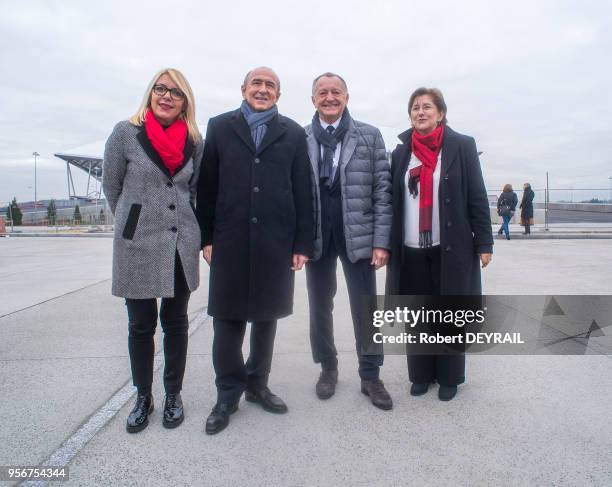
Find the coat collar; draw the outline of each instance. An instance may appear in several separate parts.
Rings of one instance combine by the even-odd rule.
[[[140,127],[136,137],[146,154],[151,160],[170,180],[172,177],[168,168],[164,164],[158,153],[153,146],[146,132],[144,124],[140,126]],[[189,160],[192,156],[194,148],[194,144],[188,134],[183,152],[184,156],[182,164],[177,169],[174,174],[175,177],[186,165]]]
[[[234,112],[230,125],[240,138],[249,148],[255,155],[259,155],[270,145],[281,136],[287,129],[285,122],[281,120],[280,115],[278,115],[271,119],[269,123],[264,137],[258,148],[256,149],[249,127],[240,109],[239,109]]]
[[[457,133],[453,131],[450,127],[446,126],[444,132],[444,138],[442,146],[442,168],[446,174],[449,170],[456,158],[457,152],[459,148],[459,138]]]
[[[358,131],[355,124],[353,119],[350,117],[347,132],[344,137],[342,143],[341,154],[339,164],[339,169],[345,170],[344,169],[352,157],[357,145],[358,139]]]

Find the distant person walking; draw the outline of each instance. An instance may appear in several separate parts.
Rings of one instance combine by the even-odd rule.
[[[498,233],[500,235],[505,234],[507,240],[510,240],[509,223],[515,212],[518,202],[518,198],[515,192],[514,192],[511,184],[506,184],[504,187],[502,192],[498,199],[497,208],[498,215],[502,217],[503,221]]]
[[[148,416],[153,410],[152,388],[154,357],[154,337],[158,316],[157,298],[162,298],[159,314],[164,335],[163,344],[165,360],[164,375],[165,400],[162,426],[173,428],[181,424],[184,418],[183,406],[180,394],[185,369],[188,340],[187,306],[191,294],[199,285],[199,257],[201,235],[194,208],[200,163],[203,151],[203,142],[195,120],[194,98],[189,84],[183,75],[175,69],[164,69],[155,75],[146,90],[141,106],[133,117],[116,125],[106,144],[104,156],[103,189],[115,220],[114,229],[112,295],[125,298],[129,320],[128,345],[133,382],[137,389],[137,402],[127,418],[126,430],[133,434],[148,426]]]
[[[521,214],[521,224],[525,229],[522,235],[530,235],[530,226],[534,224],[533,219],[534,214],[533,201],[535,194],[531,187],[530,183],[525,183],[523,193],[522,200],[520,204]]]

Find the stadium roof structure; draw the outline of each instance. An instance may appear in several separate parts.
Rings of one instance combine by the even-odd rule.
[[[66,162],[68,189],[69,198],[85,198],[100,199],[101,195],[102,169],[104,147],[105,141],[102,140],[64,152],[55,153],[54,155]],[[76,167],[88,173],[87,184],[87,188],[84,196],[77,195],[74,185],[74,180],[71,170],[71,166]]]

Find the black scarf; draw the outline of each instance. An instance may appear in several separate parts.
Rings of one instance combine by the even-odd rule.
[[[325,184],[328,188],[332,186],[333,157],[338,143],[341,143],[347,132],[350,119],[349,108],[345,108],[339,124],[332,135],[327,130],[323,129],[320,122],[319,113],[315,112],[312,123],[313,134],[319,145],[323,147],[323,157],[319,159],[319,179],[325,180]]]

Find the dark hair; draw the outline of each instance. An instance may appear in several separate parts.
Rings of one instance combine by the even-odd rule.
[[[448,122],[446,115],[447,113],[447,106],[444,100],[443,94],[439,89],[435,88],[430,88],[420,87],[412,93],[409,99],[408,106],[408,110],[409,114],[416,98],[420,96],[427,95],[431,97],[433,102],[438,110],[443,113],[443,117],[440,124],[446,125]]]
[[[503,192],[512,192],[513,190],[512,185],[510,184],[505,184],[503,188]]]
[[[340,75],[330,72],[326,72],[314,78],[312,85],[312,93],[314,96],[314,92],[317,82],[323,77],[333,77],[338,78],[341,82],[345,91],[348,92],[348,90],[347,85],[345,81]]]

